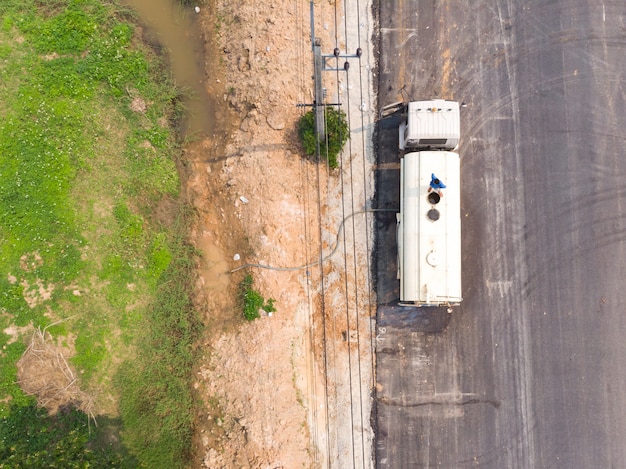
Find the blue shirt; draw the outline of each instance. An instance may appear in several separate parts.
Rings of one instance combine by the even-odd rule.
[[[446,186],[441,180],[436,177],[434,173],[431,176],[431,178],[430,187],[434,189],[442,189],[446,188]]]

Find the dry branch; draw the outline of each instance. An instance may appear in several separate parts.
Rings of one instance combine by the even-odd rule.
[[[59,409],[71,407],[81,410],[95,422],[95,418],[93,413],[94,401],[92,397],[80,389],[78,380],[66,358],[67,351],[54,342],[51,335],[45,329],[37,328],[33,333],[30,343],[17,364],[18,369],[17,380],[22,390],[28,395],[35,396],[39,406],[46,408],[52,414],[58,413]]]

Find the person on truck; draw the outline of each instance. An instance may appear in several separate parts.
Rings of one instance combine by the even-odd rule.
[[[434,173],[432,173],[431,176],[431,181],[429,187],[428,192],[434,191],[438,193],[441,198],[443,195],[441,188],[442,189],[446,188],[446,186],[440,179],[436,177]]]

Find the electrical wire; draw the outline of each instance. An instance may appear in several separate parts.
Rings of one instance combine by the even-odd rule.
[[[375,377],[374,357],[375,345],[373,342],[374,333],[373,328],[373,322],[371,319],[371,304],[368,300],[368,309],[369,331],[370,336],[369,347],[371,379],[370,386],[373,388]],[[366,279],[368,298],[372,298],[370,252],[369,231],[368,224],[366,221],[365,226],[365,239],[367,256],[366,261],[367,268]],[[366,202],[368,199],[367,194],[366,167],[365,163],[368,147],[365,140],[365,131],[361,132],[361,145],[363,152],[361,160],[362,164],[363,186],[363,195]],[[361,6],[359,0],[356,0],[357,49],[362,51],[361,36]],[[360,55],[358,68],[359,86],[359,102],[364,103],[363,73]],[[356,321],[357,323],[357,345],[359,353],[358,367],[359,377],[361,377],[361,362],[360,358],[361,354],[359,314],[357,309]],[[359,393],[361,406],[360,419],[361,428],[365,428],[364,422],[363,407],[364,398],[361,379],[359,379]],[[361,433],[361,443],[363,463],[365,465],[366,456],[365,451],[365,436],[363,430]],[[360,119],[361,129],[365,129],[364,109],[361,107]],[[346,23],[346,32],[348,28],[347,21],[348,16],[347,1],[344,4],[344,16]],[[356,243],[354,247],[355,253],[355,277],[357,268],[356,259]],[[352,164],[351,167],[351,182],[353,182],[352,173]],[[346,48],[348,48],[347,39],[346,40]],[[353,218],[353,230],[355,230],[354,223]],[[348,86],[348,97],[350,88]]]
[[[269,265],[249,263],[235,268],[231,272],[247,268],[259,268],[277,271],[292,271],[307,270],[307,294],[310,320],[314,321],[316,316],[313,312],[318,306],[321,313],[323,370],[326,419],[327,459],[327,467],[331,467],[330,392],[331,386],[334,390],[334,406],[339,408],[340,402],[338,392],[340,383],[336,374],[338,361],[335,341],[337,316],[327,309],[327,294],[333,290],[333,281],[326,278],[323,264],[335,256],[339,248],[343,246],[345,312],[348,331],[350,333],[351,316],[355,314],[356,326],[356,368],[352,362],[352,336],[347,337],[349,380],[350,419],[353,467],[356,467],[355,440],[355,392],[353,388],[353,374],[358,375],[358,384],[360,428],[364,428],[361,357],[361,338],[359,321],[360,305],[359,271],[357,258],[356,215],[377,212],[398,212],[394,209],[372,209],[355,211],[356,200],[355,181],[351,159],[344,156],[353,154],[352,139],[348,140],[347,150],[340,152],[340,188],[342,219],[336,234],[334,247],[329,254],[324,255],[324,236],[322,206],[322,177],[320,163],[323,158],[328,164],[328,132],[322,152],[318,146],[315,183],[311,184],[308,170],[303,170],[302,180],[305,194],[303,199],[304,225],[305,264],[293,267],[277,267]],[[368,296],[367,304],[369,324],[372,386],[375,378],[373,321],[371,316],[372,280],[370,258],[370,222],[365,218],[365,241],[367,270],[365,282]],[[361,133],[363,180],[363,204],[368,205],[368,191],[366,165],[367,146],[365,132]],[[319,266],[320,304],[314,305],[309,280],[311,274],[308,270]],[[305,57],[303,34],[298,34],[298,72],[300,83],[304,89],[304,66],[301,57]],[[335,44],[338,49],[341,44],[338,16],[340,12],[337,2],[329,1],[333,5],[335,24]],[[345,49],[348,49],[348,0],[344,0],[343,5]],[[346,88],[347,118],[349,125],[352,120],[350,109],[351,89],[348,72],[346,74]],[[330,166],[326,164],[326,194],[332,194],[336,188],[330,185],[334,177],[330,171]],[[348,221],[351,221],[352,247],[352,274],[349,273]],[[359,63],[358,91],[361,103],[364,95],[363,71]],[[356,0],[357,12],[358,48],[361,49],[360,18],[360,3]],[[304,16],[304,8],[299,8],[304,0],[296,0],[296,19]],[[314,227],[310,225],[314,208],[316,209],[317,223],[317,235],[313,236]],[[361,429],[362,464],[366,465],[364,433]],[[317,200],[313,203],[308,197],[312,186],[317,187]],[[312,246],[318,242],[319,246],[318,260],[313,261]],[[338,99],[341,94],[339,74],[344,72],[337,70],[336,75]],[[320,17],[325,18],[324,2],[319,2]],[[316,346],[312,324],[310,335],[312,349]],[[363,111],[360,116],[362,129],[366,129]],[[328,128],[326,108],[322,106],[326,128]],[[319,438],[316,417],[313,431]],[[324,97],[315,96],[316,104],[320,104]],[[314,27],[316,15],[311,14],[311,26]],[[339,438],[339,426],[332,435]],[[346,215],[347,207],[351,207],[351,213]],[[328,372],[336,373],[333,379]],[[312,14],[314,2],[310,1]],[[351,274],[355,281],[349,283]],[[317,360],[313,360],[313,366],[317,366]],[[312,391],[312,397],[316,398],[316,393]],[[315,36],[311,30],[311,40]],[[346,181],[349,174],[349,187]],[[354,296],[350,295],[354,287]],[[354,309],[351,301],[354,297]],[[369,87],[366,94],[370,93]]]
[[[307,333],[305,340],[309,342],[304,347],[309,350],[305,355],[306,368],[308,376],[306,380],[307,396],[311,403],[309,410],[310,430],[314,441],[319,441],[320,436],[318,408],[318,394],[316,390],[318,364],[315,358],[317,352],[316,349],[314,319],[314,308],[311,289],[310,277],[308,276],[305,282],[305,287],[308,310],[306,317]],[[306,101],[302,92],[305,88],[305,60],[307,48],[304,41],[306,0],[295,0],[296,42],[296,60],[298,75],[298,93],[297,102],[301,103]],[[300,159],[300,171],[302,190],[302,203],[305,263],[309,264],[312,243],[309,222],[310,224],[310,188],[309,173],[306,160]],[[318,449],[312,453],[315,466],[320,467],[320,453]],[[301,106],[300,118],[304,113]]]

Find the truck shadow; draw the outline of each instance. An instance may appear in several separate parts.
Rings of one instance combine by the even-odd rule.
[[[377,328],[386,327],[408,329],[414,332],[435,333],[443,332],[449,323],[452,316],[445,307],[424,307],[404,306],[396,304],[378,305],[377,318]]]

